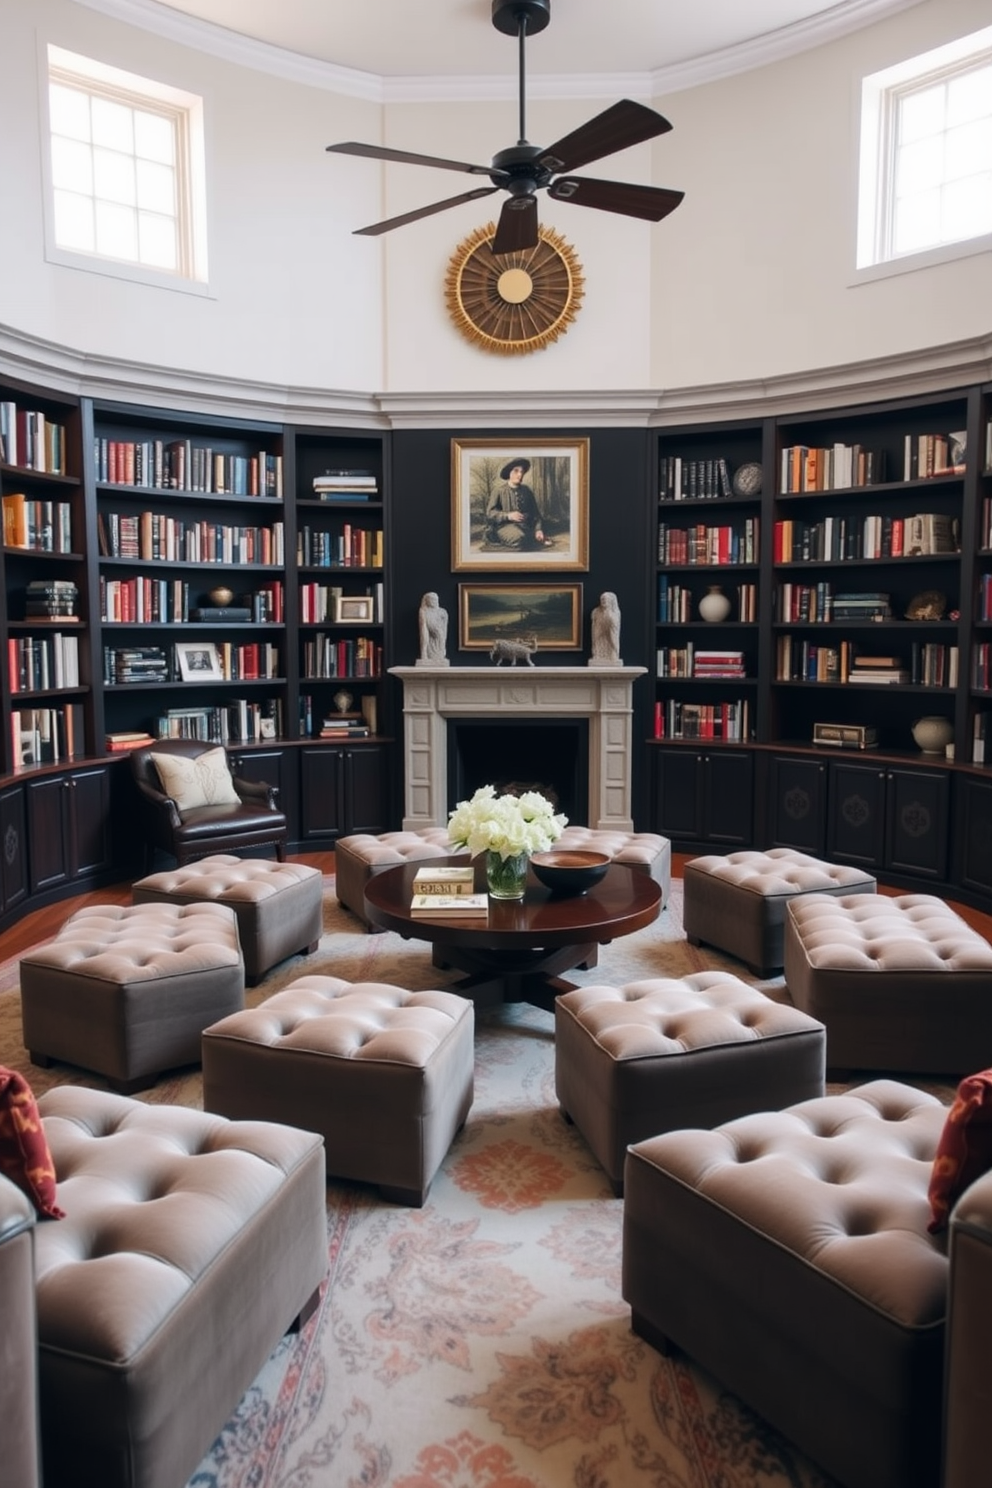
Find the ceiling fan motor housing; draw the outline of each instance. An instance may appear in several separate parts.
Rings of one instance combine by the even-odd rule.
[[[504,34],[515,36],[519,35],[519,25],[522,17],[526,23],[526,34],[533,35],[541,31],[548,25],[550,18],[550,0],[492,0],[492,22],[495,28]]]

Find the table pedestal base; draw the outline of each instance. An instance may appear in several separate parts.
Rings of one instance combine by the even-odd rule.
[[[466,974],[445,989],[469,998],[478,1006],[525,1001],[548,1011],[553,1011],[556,996],[574,989],[574,985],[560,978],[559,973],[573,968],[592,969],[598,964],[599,944],[591,943],[542,949],[498,950],[449,945],[435,945],[431,962],[440,969],[454,968]]]

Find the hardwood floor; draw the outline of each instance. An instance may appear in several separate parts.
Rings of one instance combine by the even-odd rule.
[[[82,894],[31,912],[0,937],[0,959],[4,960],[21,955],[25,950],[55,935],[69,916],[82,907],[93,904],[128,904],[130,900],[130,880],[119,884]],[[992,943],[992,915],[954,902],[949,901],[966,922]],[[326,873],[334,872],[334,852],[319,852],[291,855],[290,861],[308,863]],[[673,853],[672,868],[675,875],[680,876],[691,854]],[[892,894],[904,892],[880,886],[880,892]]]

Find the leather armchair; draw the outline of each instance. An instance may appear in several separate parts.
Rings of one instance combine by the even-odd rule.
[[[274,845],[278,861],[285,861],[288,828],[285,814],[277,807],[277,788],[231,775],[238,801],[234,804],[210,804],[182,810],[165,791],[151,755],[167,753],[193,759],[207,751],[218,748],[217,744],[194,740],[161,740],[132,752],[130,757],[132,774],[137,786],[144,825],[147,861],[156,846],[174,857],[180,865],[214,853],[238,853],[261,846]]]

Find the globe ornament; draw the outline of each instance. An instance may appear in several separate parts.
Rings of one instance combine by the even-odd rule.
[[[549,228],[539,227],[539,240],[535,247],[497,256],[490,250],[497,226],[491,221],[461,242],[449,262],[445,285],[446,304],[453,323],[465,337],[486,351],[501,355],[523,354],[538,350],[558,339],[575,318],[584,290],[583,272],[573,249],[558,233]]]

